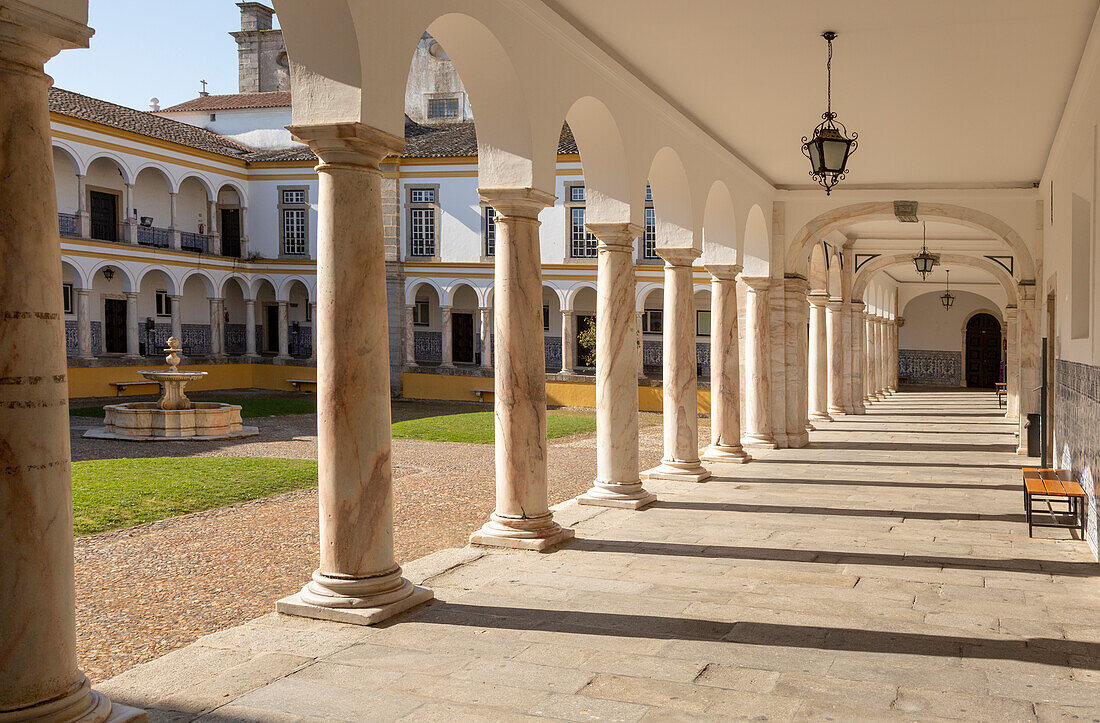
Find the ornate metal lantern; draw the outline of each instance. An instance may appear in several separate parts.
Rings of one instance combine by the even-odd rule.
[[[953,304],[955,297],[950,293],[949,284],[949,270],[945,270],[947,274],[947,288],[944,294],[940,298],[945,310],[949,310]]]
[[[922,221],[922,249],[920,253],[913,258],[917,272],[921,275],[922,279],[926,279],[927,275],[931,273],[937,258],[928,252],[926,244],[926,225]]]
[[[826,31],[821,35],[826,39],[828,46],[827,77],[827,111],[822,116],[823,122],[815,128],[812,139],[804,136],[802,140],[802,152],[811,162],[811,178],[825,188],[827,195],[831,195],[831,189],[847,175],[847,160],[857,147],[857,133],[852,132],[850,138],[844,125],[836,120],[837,116],[831,109],[831,76],[832,42],[838,35],[832,31]]]
[[[114,269],[110,266],[105,266],[102,271],[105,278],[109,283],[112,280],[115,274]]]

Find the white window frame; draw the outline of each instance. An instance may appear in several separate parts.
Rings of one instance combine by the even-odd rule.
[[[426,100],[426,118],[430,121],[443,121],[460,119],[462,115],[461,100],[458,96],[444,96],[440,97],[428,97]],[[438,114],[433,114],[433,107],[438,106],[442,112]]]
[[[587,261],[596,259],[597,255],[598,239],[587,230],[585,223],[586,208],[585,203],[585,188],[583,182],[565,184],[565,192],[567,216],[567,239],[568,259]]]
[[[494,208],[486,204],[482,204],[483,250],[484,257],[489,258],[495,257],[496,229],[496,213]]]
[[[62,286],[63,304],[64,314],[74,314],[73,283],[63,283]]]
[[[418,184],[406,186],[406,199],[408,210],[407,254],[409,258],[421,260],[438,260],[440,242],[439,235],[440,217],[439,184]],[[430,238],[423,234],[430,231]]]
[[[413,316],[413,325],[425,327],[430,325],[430,302],[426,299],[418,299],[414,301]]]
[[[159,289],[155,291],[155,315],[158,317],[171,317],[171,308],[172,300],[165,289]]]
[[[709,337],[711,334],[711,311],[708,309],[696,310],[696,320],[697,336]],[[703,326],[702,321],[704,317],[705,314],[706,324],[706,331],[701,330]]]
[[[663,333],[663,309],[644,309],[642,316],[642,333],[657,334]]]
[[[279,258],[308,258],[310,241],[309,234],[309,186],[278,186],[279,234]],[[288,228],[297,233],[291,237],[288,233]]]

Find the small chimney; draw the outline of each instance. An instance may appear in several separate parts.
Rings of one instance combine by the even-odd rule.
[[[156,97],[151,97],[149,100],[149,112],[156,112],[160,111],[159,99]]]
[[[241,31],[263,31],[272,29],[272,18],[274,14],[274,10],[258,2],[241,2],[237,4],[241,11]]]

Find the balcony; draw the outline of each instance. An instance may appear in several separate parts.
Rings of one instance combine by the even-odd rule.
[[[180,237],[181,249],[189,252],[208,254],[212,253],[215,237],[208,234],[202,234],[187,232],[181,232]]]
[[[150,226],[139,225],[136,230],[137,232],[137,242],[141,245],[159,248],[167,248],[171,246],[171,239],[172,231],[169,229]]]
[[[126,237],[125,230],[125,224],[110,222],[98,221],[93,218],[90,225],[90,238],[96,240],[102,241],[117,242],[124,241]]]
[[[61,237],[74,238],[81,238],[80,219],[78,214],[58,213],[59,232]]]

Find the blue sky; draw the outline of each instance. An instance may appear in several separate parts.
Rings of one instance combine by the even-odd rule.
[[[233,0],[89,0],[89,23],[96,31],[90,42],[90,49],[66,50],[47,64],[46,69],[58,87],[147,111],[149,98],[155,96],[164,107],[195,97],[201,88],[200,80],[207,79],[209,93],[237,93],[237,61],[236,42],[227,34],[240,28],[240,12]]]

